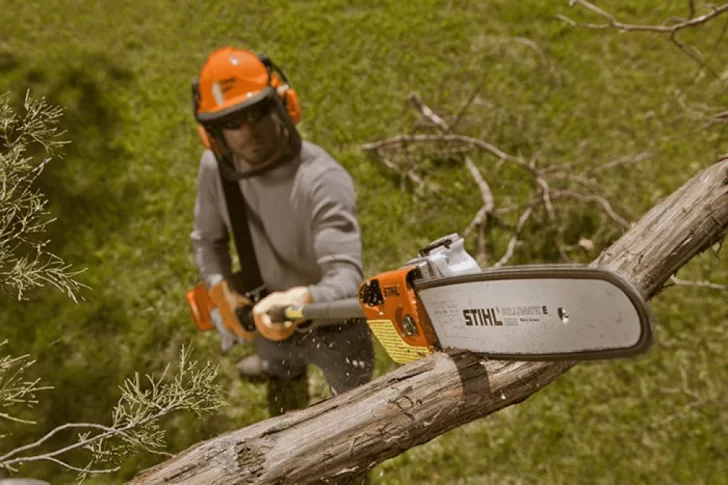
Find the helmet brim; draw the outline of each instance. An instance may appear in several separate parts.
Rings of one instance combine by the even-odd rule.
[[[252,96],[241,96],[229,100],[230,105],[217,111],[196,112],[196,117],[197,121],[203,124],[223,124],[237,117],[243,111],[259,103],[269,101],[277,91],[272,87],[267,87]]]

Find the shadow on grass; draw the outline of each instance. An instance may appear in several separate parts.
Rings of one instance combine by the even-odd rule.
[[[94,253],[114,234],[123,231],[138,211],[140,184],[126,175],[130,154],[118,141],[124,127],[119,108],[119,94],[129,89],[133,80],[130,72],[114,64],[114,58],[99,55],[65,58],[49,63],[28,61],[18,55],[0,52],[0,78],[9,80],[11,104],[20,108],[27,90],[36,98],[43,96],[50,104],[64,107],[64,115],[60,124],[71,143],[63,148],[62,158],[51,161],[36,183],[49,201],[50,214],[57,219],[48,226],[49,249],[77,268],[88,267],[80,281],[102,281],[112,273]],[[31,292],[29,301],[18,302],[6,299],[0,303],[0,315],[6,323],[0,331],[0,339],[8,338],[8,350],[13,356],[28,353],[37,361],[30,371],[32,377],[42,377],[42,382],[55,388],[37,395],[40,402],[31,413],[38,425],[14,425],[3,448],[8,450],[36,439],[52,428],[68,422],[95,422],[108,424],[111,410],[119,396],[118,386],[132,371],[125,368],[122,341],[130,324],[122,296],[101,287],[88,294],[88,301],[76,304],[52,287]],[[58,479],[59,465],[30,464],[33,477]],[[38,451],[72,443],[76,434],[61,434]]]
[[[108,234],[118,230],[133,215],[139,188],[124,177],[130,155],[117,141],[123,127],[118,105],[118,94],[128,89],[132,78],[129,72],[112,64],[111,60],[98,55],[62,63],[24,67],[14,60],[0,61],[0,65],[24,71],[15,85],[23,87],[11,93],[17,103],[21,102],[27,87],[33,96],[44,96],[49,103],[63,107],[65,112],[60,125],[66,132],[63,138],[71,142],[63,148],[62,159],[52,160],[38,181],[38,187],[48,198],[52,215],[58,219],[48,227],[48,232],[53,250],[63,254],[66,259],[85,255],[74,250],[79,246],[77,240],[80,233],[91,238],[82,245],[95,247],[102,244]]]

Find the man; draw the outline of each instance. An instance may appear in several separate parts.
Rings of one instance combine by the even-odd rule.
[[[245,377],[265,376],[270,379],[269,400],[271,414],[275,415],[307,403],[286,404],[286,390],[306,387],[306,366],[311,363],[321,368],[334,395],[370,381],[373,368],[373,345],[366,321],[359,319],[343,322],[273,322],[268,314],[273,307],[335,300],[355,296],[363,277],[360,233],[352,178],[346,170],[319,146],[301,139],[295,126],[300,117],[300,106],[282,71],[268,58],[248,51],[228,47],[212,52],[193,87],[195,116],[208,149],[203,152],[199,167],[194,229],[191,235],[196,265],[214,303],[221,307],[227,302],[242,301],[233,289],[229,233],[242,240],[231,223],[235,218],[246,217],[252,249],[240,255],[242,278],[253,278],[254,264],[245,265],[245,256],[254,255],[265,290],[248,294],[256,327],[267,332],[295,327],[290,338],[271,340],[256,332],[247,333],[237,326],[222,322],[220,312],[213,311],[213,320],[222,337],[224,351],[233,343],[252,338],[256,353],[240,361],[236,368]],[[229,211],[230,200],[222,186],[231,182],[242,191],[246,213]]]

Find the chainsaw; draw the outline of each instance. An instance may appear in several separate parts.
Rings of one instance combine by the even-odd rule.
[[[273,321],[309,319],[318,320],[340,320],[365,317],[373,333],[393,360],[404,364],[440,350],[463,349],[494,359],[513,360],[592,360],[634,356],[646,352],[653,342],[653,324],[649,307],[636,289],[626,280],[610,270],[593,268],[583,265],[525,265],[483,270],[464,248],[464,241],[455,233],[434,241],[419,251],[419,255],[399,268],[367,279],[360,286],[357,298],[276,309],[270,316]]]
[[[418,256],[396,269],[365,279],[360,285],[357,297],[342,300],[276,308],[270,314],[272,322],[313,320],[319,322],[364,318],[378,341],[395,362],[405,364],[437,351],[452,349],[468,350],[488,358],[507,360],[588,360],[630,357],[646,352],[653,342],[653,323],[649,308],[637,290],[626,280],[611,270],[580,265],[524,265],[482,270],[475,260],[464,248],[464,240],[456,233],[434,241],[420,250]]]

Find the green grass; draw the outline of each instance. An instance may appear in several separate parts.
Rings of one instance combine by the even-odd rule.
[[[389,269],[412,257],[420,245],[449,232],[462,231],[479,205],[478,192],[462,169],[429,161],[447,195],[440,199],[418,197],[359,147],[364,143],[409,132],[417,117],[405,99],[412,89],[441,114],[456,114],[477,85],[483,88],[458,130],[528,159],[538,152],[541,163],[605,162],[630,153],[652,152],[652,159],[633,168],[608,172],[601,180],[623,213],[634,220],[728,148],[721,126],[708,127],[695,114],[725,112],[728,101],[725,84],[697,65],[662,38],[650,35],[574,30],[554,18],[559,13],[586,19],[565,2],[424,0],[420,2],[317,0],[282,2],[103,1],[4,1],[0,14],[0,85],[19,101],[27,89],[67,108],[63,124],[72,143],[42,176],[41,185],[58,220],[50,227],[53,250],[77,266],[88,268],[80,279],[92,288],[77,305],[50,289],[34,292],[31,302],[0,301],[2,332],[15,354],[28,352],[38,359],[34,371],[57,390],[45,393],[36,409],[39,426],[11,426],[2,446],[7,449],[39,436],[43,430],[68,421],[108,421],[123,379],[135,372],[158,372],[176,357],[182,343],[191,342],[199,359],[218,359],[231,406],[205,421],[178,415],[165,422],[173,452],[199,441],[268,417],[263,388],[238,381],[232,364],[249,349],[237,348],[231,357],[220,358],[216,335],[196,333],[184,302],[184,292],[197,281],[189,244],[199,148],[190,111],[190,82],[211,50],[228,43],[268,53],[287,73],[303,102],[302,135],[325,148],[352,172],[357,185],[367,273]],[[728,483],[728,381],[725,292],[674,287],[652,301],[658,325],[656,344],[649,354],[634,360],[580,365],[524,403],[452,431],[375,468],[373,483],[515,484],[520,483]],[[519,173],[483,154],[474,156],[503,205],[526,190]],[[637,22],[656,22],[687,9],[655,0],[636,2],[620,1],[601,6]],[[595,212],[574,208],[568,233],[606,243],[620,234],[599,229]],[[680,272],[680,278],[728,281],[726,262],[705,253]],[[518,250],[515,262],[553,260],[554,250],[535,224],[532,238]],[[726,20],[721,19],[683,37],[710,55]],[[93,479],[91,483],[120,483],[159,459],[151,456],[130,457],[120,475]],[[23,470],[28,474],[63,484],[74,478],[50,465]],[[709,63],[725,80],[728,55],[718,47]],[[377,376],[395,367],[378,348]],[[536,42],[540,52],[516,41],[519,37]],[[502,234],[491,241],[501,252],[506,242]],[[320,375],[311,385],[320,391]]]

